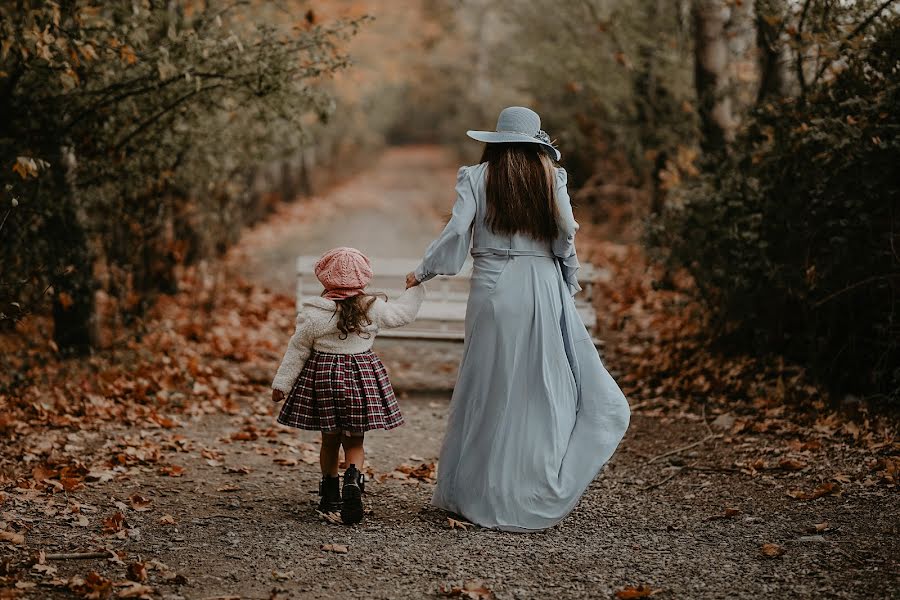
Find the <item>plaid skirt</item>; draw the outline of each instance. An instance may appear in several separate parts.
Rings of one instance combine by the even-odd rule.
[[[385,367],[378,357],[371,351],[354,354],[336,354],[313,351],[287,396],[278,418],[279,423],[296,428],[333,433],[345,432],[360,433],[375,429],[392,429],[403,424],[402,415]]]

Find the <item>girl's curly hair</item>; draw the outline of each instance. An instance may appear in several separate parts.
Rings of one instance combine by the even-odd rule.
[[[384,294],[371,295],[367,293],[335,301],[336,307],[334,314],[337,318],[337,327],[340,332],[339,339],[347,339],[350,333],[355,333],[367,339],[372,336],[369,332],[363,333],[361,329],[373,323],[367,312],[379,295],[387,299]]]

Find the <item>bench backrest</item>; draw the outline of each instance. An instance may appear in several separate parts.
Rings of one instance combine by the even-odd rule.
[[[404,328],[382,332],[380,335],[418,339],[451,339],[462,340],[465,311],[469,289],[469,280],[472,270],[472,261],[469,257],[457,276],[437,276],[427,283],[429,294],[416,322]],[[370,291],[386,293],[389,298],[395,297],[404,290],[406,274],[414,270],[418,263],[415,259],[370,257],[375,275],[369,287]],[[575,297],[577,309],[590,332],[596,326],[596,315],[592,303],[594,283],[602,276],[602,271],[589,264],[583,264],[577,275],[584,290]],[[323,290],[315,275],[313,268],[319,256],[300,256],[297,260],[297,307],[304,296],[319,295]]]

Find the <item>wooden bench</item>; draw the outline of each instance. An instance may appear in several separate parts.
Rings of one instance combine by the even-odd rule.
[[[457,276],[437,276],[427,283],[428,295],[415,322],[401,328],[385,330],[379,333],[380,337],[424,340],[463,341],[465,316],[472,268],[472,260],[470,256]],[[405,288],[405,276],[419,264],[415,259],[372,257],[371,262],[375,275],[369,286],[369,291],[386,293],[389,299],[397,297]],[[605,273],[590,264],[582,264],[578,274],[580,283],[583,289],[576,297],[576,307],[589,332],[593,333],[596,326],[596,314],[592,304],[594,285]],[[315,276],[314,266],[319,256],[299,256],[297,260],[297,301],[298,311],[302,297],[321,294],[323,288]]]

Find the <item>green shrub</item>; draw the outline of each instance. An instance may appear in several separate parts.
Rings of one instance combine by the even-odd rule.
[[[666,256],[670,266],[691,272],[701,298],[711,310],[716,333],[729,348],[761,354],[780,353],[807,366],[838,392],[863,393],[896,401],[900,392],[900,167],[900,29],[896,15],[880,25],[872,43],[848,53],[842,71],[830,80],[816,83],[803,98],[758,107],[730,157],[675,193],[667,210],[649,227],[650,244]]]
[[[294,22],[276,3],[209,3],[55,2],[31,1],[0,4],[0,253],[0,326],[41,307],[46,296],[52,298],[56,341],[60,347],[87,348],[97,342],[97,296],[115,298],[122,311],[138,313],[154,291],[172,288],[174,263],[213,255],[231,244],[243,225],[260,217],[272,200],[265,199],[281,179],[282,166],[296,158],[318,125],[334,109],[334,100],[320,81],[348,64],[342,46],[358,22],[316,23],[315,13],[299,11]]]

